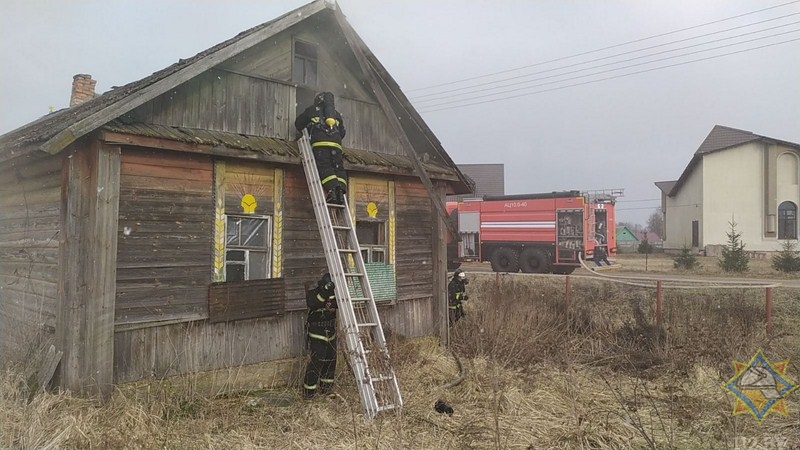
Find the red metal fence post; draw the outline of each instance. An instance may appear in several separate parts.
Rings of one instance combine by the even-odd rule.
[[[765,313],[766,329],[767,337],[772,337],[772,288],[767,286],[766,290],[765,309]]]
[[[659,329],[662,324],[662,280],[657,280],[656,291],[656,309],[655,313],[656,317],[656,324]]]
[[[566,274],[565,279],[565,302],[566,308],[568,311],[570,304],[570,276]]]

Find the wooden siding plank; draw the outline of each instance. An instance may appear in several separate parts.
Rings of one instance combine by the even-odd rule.
[[[315,282],[327,269],[318,228],[316,223],[305,176],[301,167],[292,167],[285,170],[285,193],[284,242],[283,248],[284,256],[283,270],[287,283],[286,290],[287,310],[302,310],[306,309],[304,284]]]
[[[181,323],[117,332],[114,339],[115,357],[115,381],[119,383],[154,377],[161,377],[247,365],[267,361],[299,357],[304,351],[304,326],[306,317],[304,312],[290,312],[283,316],[215,323]],[[265,385],[288,383],[294,378],[262,380]],[[289,377],[293,377],[302,369],[298,365]]]
[[[61,204],[61,179],[63,158],[37,153],[10,160],[0,175],[0,361],[19,362],[26,361],[54,342],[54,333],[56,322],[56,299],[58,294],[59,258],[59,239]]]
[[[112,345],[116,272],[116,237],[118,210],[120,149],[116,147],[103,148],[95,143],[91,147],[82,149],[68,159],[65,174],[65,203],[62,209],[62,222],[64,226],[64,245],[60,260],[59,291],[57,322],[57,349],[64,352],[61,374],[62,386],[75,392],[100,394],[103,398],[111,394],[113,375],[113,349]]]
[[[214,210],[212,194],[212,164],[209,158],[178,153],[145,151],[125,149],[122,156],[118,244],[117,292],[116,325],[179,319],[194,319],[207,317],[207,288],[212,279],[212,253]],[[149,173],[156,166],[159,177],[145,177],[136,174]]]

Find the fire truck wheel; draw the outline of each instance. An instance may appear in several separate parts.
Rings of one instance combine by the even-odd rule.
[[[493,252],[491,259],[491,267],[494,272],[505,272],[516,273],[519,269],[519,256],[517,250],[507,247],[500,247]]]
[[[532,248],[527,248],[522,253],[520,259],[520,266],[523,272],[528,273],[546,273],[550,271],[550,261],[546,252],[540,249]]]

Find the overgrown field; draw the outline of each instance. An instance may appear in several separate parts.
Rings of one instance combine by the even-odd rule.
[[[106,404],[62,394],[41,394],[30,402],[20,367],[6,370],[0,384],[0,448],[149,448],[440,449],[444,448],[509,449],[641,448],[704,449],[772,445],[779,442],[786,448],[800,448],[800,390],[788,395],[789,417],[771,413],[760,427],[749,413],[732,417],[734,398],[720,387],[734,375],[732,360],[748,363],[759,347],[773,363],[790,357],[787,378],[800,383],[800,290],[775,289],[773,337],[767,337],[764,329],[763,290],[664,291],[664,327],[656,328],[653,319],[654,291],[573,276],[569,309],[564,300],[564,277],[501,277],[496,285],[494,274],[473,275],[466,315],[452,330],[453,349],[467,371],[460,382],[457,361],[433,339],[408,340],[393,335],[391,349],[406,404],[401,416],[384,415],[369,424],[362,419],[358,395],[344,358],[340,358],[336,399],[301,400],[296,386],[207,397],[199,394],[197,375],[151,382],[147,387],[121,386]],[[432,406],[440,398],[455,409],[452,416],[437,413]]]
[[[777,271],[772,266],[772,256],[748,259],[748,270],[743,273],[726,273],[719,266],[720,256],[696,256],[699,267],[691,271],[675,269],[673,258],[677,255],[670,255],[662,253],[656,253],[647,255],[634,253],[617,254],[613,259],[622,264],[624,272],[670,273],[674,274],[715,276],[716,277],[788,279],[798,279],[798,273],[790,274]]]

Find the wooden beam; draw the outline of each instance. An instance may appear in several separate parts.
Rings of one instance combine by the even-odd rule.
[[[117,145],[127,145],[139,147],[185,152],[207,155],[291,165],[301,165],[301,157],[289,157],[277,155],[269,155],[258,151],[232,148],[221,145],[210,145],[185,142],[162,138],[143,136],[107,131],[102,131],[99,138],[108,144]],[[345,163],[345,169],[349,171],[356,171],[391,175],[414,176],[413,170],[390,167],[359,164]],[[456,177],[449,175],[440,175],[435,178],[450,181],[458,181]]]
[[[124,97],[110,105],[78,121],[57,134],[40,146],[41,150],[53,154],[60,151],[78,138],[98,128],[104,124],[124,114],[182,83],[206,71],[249,48],[327,8],[325,2],[320,0],[297,9],[275,21],[262,29],[240,39],[221,49],[207,55],[166,77],[138,90],[133,94]]]
[[[437,331],[440,338],[440,344],[444,346],[448,346],[450,341],[449,330],[449,320],[448,316],[449,312],[447,290],[447,263],[446,224],[447,220],[442,219],[439,215],[434,213],[432,216],[432,246],[433,292],[434,314],[438,319],[434,326],[439,326]],[[445,195],[445,186],[438,185],[437,189],[443,198]]]
[[[411,161],[417,174],[428,192],[436,210],[443,219],[446,226],[454,238],[458,239],[459,235],[453,224],[449,222],[444,202],[440,199],[427,172],[422,165],[416,152],[382,88],[382,84],[370,66],[363,49],[365,45],[346,20],[340,10],[335,10],[335,16],[358,62],[360,67],[379,103],[386,114],[390,124],[400,139],[400,143]]]
[[[102,147],[95,141],[91,147],[79,149],[70,158],[65,158],[61,224],[63,235],[60,245],[58,302],[56,316],[56,345],[63,355],[59,381],[63,387],[78,393],[90,393],[108,397],[112,392],[113,364],[114,313],[116,292],[116,265],[120,167],[120,148],[111,146]]]

